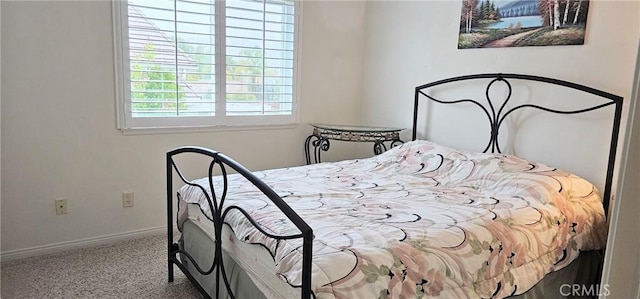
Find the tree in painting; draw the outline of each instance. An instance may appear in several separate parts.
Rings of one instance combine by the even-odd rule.
[[[461,14],[462,16],[460,21],[461,25],[464,24],[464,29],[466,33],[471,33],[471,30],[474,20],[477,24],[477,17],[478,11],[477,7],[478,3],[478,0],[464,0],[462,6],[462,10]]]
[[[458,48],[516,47],[525,46],[572,45],[584,45],[584,36],[586,25],[589,0],[470,0],[462,0]]]
[[[583,26],[586,24],[586,20],[589,1],[585,0],[568,0],[564,1],[556,0],[539,0],[539,10],[544,26],[548,26],[552,27],[556,30],[564,26],[565,27],[582,24]],[[563,6],[563,10],[559,9]]]

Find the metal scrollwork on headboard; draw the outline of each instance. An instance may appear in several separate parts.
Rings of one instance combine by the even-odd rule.
[[[531,108],[559,114],[577,114],[595,110],[615,104],[615,112],[611,134],[607,171],[603,201],[605,214],[607,211],[612,188],[613,172],[621,118],[623,98],[613,94],[586,86],[562,80],[537,76],[518,74],[489,73],[454,77],[433,82],[416,87],[415,92],[414,112],[412,140],[417,139],[418,106],[421,95],[433,101],[444,104],[470,103],[479,107],[486,115],[490,124],[490,139],[483,152],[501,153],[498,137],[500,128],[506,117],[515,111],[525,108]],[[560,110],[533,104],[522,104],[506,110],[507,104],[511,98],[513,89],[509,79],[540,82],[561,86],[595,95],[602,99],[603,103],[574,110]],[[486,79],[490,80],[485,90],[485,96],[488,103],[488,107],[473,99],[462,99],[449,101],[438,99],[426,92],[429,88],[454,82],[471,80],[476,79]],[[507,95],[498,109],[494,104],[489,91],[495,82],[503,82],[507,87]]]

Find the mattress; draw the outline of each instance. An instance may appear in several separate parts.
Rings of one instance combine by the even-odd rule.
[[[292,287],[280,278],[275,271],[275,263],[268,251],[255,244],[250,244],[239,240],[228,226],[224,226],[222,232],[225,267],[231,274],[231,280],[236,284],[232,287],[236,298],[300,298],[300,289]],[[207,219],[198,206],[181,201],[182,215],[188,214],[188,217],[182,225],[183,236],[181,238],[183,243],[182,248],[193,256],[200,265],[210,266],[213,260],[214,236],[214,230],[212,222]],[[205,279],[193,268],[191,274],[196,273],[196,277],[206,290],[211,292],[216,288],[212,285],[216,282],[212,277]],[[225,287],[221,287],[221,298],[228,298]],[[182,260],[190,269],[189,260],[183,258]],[[232,277],[243,275],[246,277]],[[252,293],[257,289],[258,293]],[[240,267],[240,269],[233,268]]]
[[[317,298],[359,298],[436,296],[447,297],[504,297],[522,293],[531,288],[548,273],[564,268],[583,251],[603,249],[606,238],[605,218],[598,190],[586,180],[567,172],[509,155],[477,153],[453,149],[427,141],[412,141],[371,158],[263,171],[255,173],[287,202],[314,230],[312,278],[312,290]],[[242,250],[233,248],[226,251],[240,254],[234,258],[243,267],[249,267],[252,279],[278,279],[271,281],[258,281],[257,285],[276,286],[266,292],[280,298],[292,297],[286,288],[295,290],[301,283],[301,240],[276,241],[263,235],[239,212],[231,211],[225,220],[231,237],[222,241],[235,246],[243,242],[253,252],[244,254]],[[239,176],[230,175],[225,206],[241,206],[267,231],[278,235],[294,234],[298,231],[262,193]],[[178,219],[180,228],[189,218],[203,224],[211,216],[208,203],[199,189],[186,186],[179,190],[181,205]],[[208,189],[207,178],[196,182]],[[219,190],[221,182],[215,180],[214,190]]]

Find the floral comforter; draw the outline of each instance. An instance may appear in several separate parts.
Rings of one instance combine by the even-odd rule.
[[[504,297],[525,292],[546,274],[564,267],[577,257],[580,251],[604,248],[606,237],[605,218],[600,198],[595,187],[583,179],[563,171],[516,157],[502,154],[486,154],[457,150],[426,141],[412,141],[371,158],[263,171],[254,173],[274,189],[314,230],[312,290],[317,298],[409,298],[440,297],[447,298]],[[230,212],[226,219],[240,241],[263,244],[274,258],[277,274],[291,286],[301,285],[301,240],[276,241],[261,234],[238,212]],[[246,210],[268,231],[282,235],[298,233],[296,229],[273,204],[241,176],[230,175],[226,206],[237,205]],[[197,188],[186,186],[179,190],[182,201],[199,204],[205,215],[211,215],[206,201]],[[208,186],[204,179],[196,182]]]

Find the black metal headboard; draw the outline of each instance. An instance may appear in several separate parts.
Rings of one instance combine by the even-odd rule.
[[[583,85],[557,79],[530,75],[499,73],[487,73],[454,77],[433,82],[416,87],[415,95],[412,140],[416,140],[417,136],[418,108],[421,96],[442,104],[471,103],[477,105],[486,115],[489,121],[491,131],[489,141],[483,152],[490,151],[500,153],[501,151],[498,141],[498,137],[501,125],[507,116],[513,112],[525,108],[531,108],[559,114],[575,114],[587,112],[603,108],[615,104],[615,112],[611,134],[607,171],[603,196],[603,203],[605,214],[608,213],[609,202],[611,194],[615,160],[621,119],[623,98],[619,96]],[[602,104],[574,110],[559,110],[532,104],[522,104],[508,109],[504,109],[512,94],[512,87],[509,79],[542,82],[562,86],[595,95],[602,99]],[[438,99],[427,93],[428,88],[454,82],[472,80],[476,79],[490,79],[485,92],[487,106],[473,99],[462,99],[449,101]],[[492,85],[497,82],[503,82],[507,87],[508,94],[499,108],[494,105],[489,92]]]

